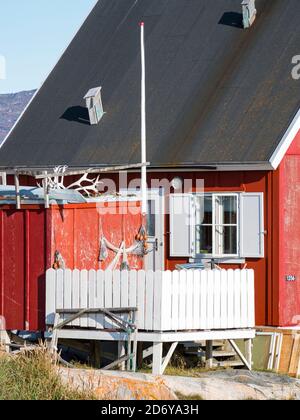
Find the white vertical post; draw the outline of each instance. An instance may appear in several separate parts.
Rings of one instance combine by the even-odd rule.
[[[156,342],[154,343],[153,344],[153,354],[152,373],[154,375],[162,375],[163,373],[162,369],[163,357],[163,343],[161,342]]]
[[[141,182],[142,200],[142,214],[145,215],[147,214],[147,170],[146,166],[147,160],[146,162],[147,157],[146,150],[146,82],[145,59],[145,52],[144,29],[144,22],[140,22],[141,32],[141,66],[142,70],[141,87],[141,143],[142,165],[143,163],[142,170]]]
[[[19,210],[21,208],[21,204],[20,189],[19,177],[18,174],[16,174],[14,175],[15,185],[16,201],[16,208]]]

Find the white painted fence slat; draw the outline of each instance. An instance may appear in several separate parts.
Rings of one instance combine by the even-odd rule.
[[[95,305],[96,303],[96,308],[104,308],[105,306],[105,281],[104,272],[99,270],[98,272],[97,270],[96,291],[96,298]],[[96,318],[96,325],[97,329],[103,329],[105,324],[105,319],[104,315],[100,314],[98,314]]]
[[[207,313],[206,318],[207,320],[206,325],[206,329],[213,329],[214,327],[214,276],[214,271],[207,271]]]
[[[112,308],[138,307],[138,329],[148,331],[169,331],[234,329],[255,328],[254,270],[217,270],[160,272],[144,271],[99,271],[57,270],[49,269],[46,274],[46,321],[49,326],[54,322],[54,314],[57,309]],[[78,320],[73,321],[71,325],[75,327],[99,329],[116,327],[111,321],[103,315],[90,314],[82,317]]]
[[[154,272],[152,271],[148,271],[147,274],[146,278],[145,291],[145,295],[148,299],[145,299],[145,330],[153,331],[153,321],[154,299]]]
[[[213,328],[216,329],[221,329],[221,274],[222,272],[218,270],[213,270],[214,276],[214,311]]]
[[[234,328],[234,271],[232,270],[228,270],[227,273],[228,282],[227,287],[227,300],[228,304],[227,309],[227,320],[228,318],[227,328]]]
[[[56,271],[53,269],[49,269],[46,274],[46,295],[47,299],[46,300],[46,324],[49,325],[53,325],[55,316],[56,300]]]
[[[200,284],[201,278],[201,272],[199,271],[194,271],[193,286],[193,317],[192,315],[193,320],[193,324],[192,328],[195,329],[199,328],[200,322],[200,290],[201,282]]]
[[[170,271],[165,271],[162,275],[162,330],[165,331],[171,331],[172,325],[172,272]]]
[[[137,304],[138,310],[139,324],[141,327],[141,329],[145,329],[145,287],[146,275],[145,271],[138,271],[137,276],[137,293],[138,291],[137,298]]]
[[[95,270],[91,270],[88,274],[88,308],[96,308],[96,272]],[[96,314],[91,314],[88,318],[88,324],[89,328],[96,328]]]
[[[83,270],[81,271],[80,272],[80,309],[84,309],[88,308],[88,272],[87,270]],[[88,316],[85,315],[80,318],[80,326],[84,328],[88,327]]]
[[[206,270],[201,272],[200,281],[200,321],[199,325],[201,330],[203,330],[207,329],[207,316],[208,312],[207,308],[208,300],[207,301],[208,296],[207,287],[208,277],[208,273]]]
[[[173,275],[173,279],[171,295],[172,295],[172,303],[171,301],[172,309],[172,313],[171,318],[172,316],[171,326],[171,330],[174,331],[178,330],[179,322],[179,272],[174,270]]]
[[[194,272],[193,270],[189,270],[188,272],[187,270],[187,284],[186,303],[186,326],[190,325],[192,329],[193,323],[193,295],[194,291],[193,288]]]
[[[179,316],[178,329],[181,330],[185,330],[186,328],[186,304],[187,296],[186,298],[187,282],[187,272],[185,271],[180,271],[179,274]]]
[[[228,327],[228,273],[225,269],[222,273],[220,281],[221,293],[221,317],[220,328],[223,329],[227,329]]]
[[[162,304],[163,306],[162,298],[163,300],[162,293],[162,283],[163,279],[162,272],[157,270],[154,274],[154,303],[153,324],[153,331],[161,331],[162,329]],[[139,323],[140,327],[143,324]],[[139,313],[140,315],[140,310]]]

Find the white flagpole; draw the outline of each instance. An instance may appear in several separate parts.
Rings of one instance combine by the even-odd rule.
[[[140,22],[141,32],[141,65],[142,69],[141,88],[141,140],[142,166],[141,186],[142,196],[142,214],[146,216],[148,208],[147,210],[148,205],[147,200],[147,169],[146,165],[147,161],[146,146],[146,80],[145,57],[145,52],[144,29],[144,22]]]

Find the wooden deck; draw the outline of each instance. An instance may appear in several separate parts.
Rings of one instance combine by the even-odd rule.
[[[47,325],[53,325],[56,310],[86,308],[117,308],[138,307],[138,330],[152,332],[204,331],[246,329],[253,329],[255,325],[254,304],[254,270],[231,270],[155,272],[147,271],[132,271],[128,272],[61,270],[51,270],[47,271],[47,281],[46,303]],[[90,314],[72,323],[72,327],[87,328],[97,330],[104,330],[111,327],[111,321],[106,319],[104,315],[96,315]]]

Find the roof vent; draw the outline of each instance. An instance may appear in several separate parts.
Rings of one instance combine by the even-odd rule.
[[[257,12],[255,5],[255,0],[243,0],[242,4],[243,14],[243,25],[245,29],[247,29],[251,27],[254,22],[256,18]]]
[[[102,118],[104,114],[102,101],[101,94],[101,87],[95,87],[97,88],[93,88],[88,91],[84,98],[86,101],[86,105],[89,112],[89,117],[91,126],[92,125],[97,125],[100,121]]]

